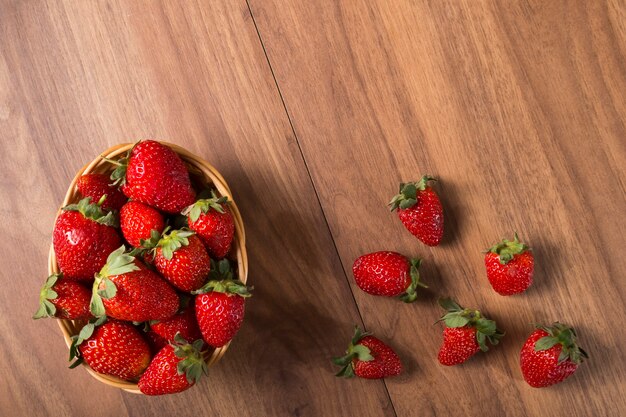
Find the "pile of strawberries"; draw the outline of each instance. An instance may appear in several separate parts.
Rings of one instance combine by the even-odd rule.
[[[84,361],[97,373],[137,382],[139,389],[148,396],[180,392],[192,386],[207,370],[205,359],[213,349],[226,345],[238,332],[244,317],[244,299],[250,296],[249,288],[235,278],[228,256],[233,242],[235,226],[227,198],[216,194],[216,190],[204,189],[197,195],[195,191],[208,186],[203,183],[193,184],[187,166],[172,149],[156,141],[147,140],[138,143],[121,159],[108,161],[118,167],[110,174],[88,174],[78,178],[77,187],[83,198],[78,203],[64,206],[56,221],[53,234],[53,245],[60,273],[48,277],[40,293],[40,306],[33,318],[51,317],[72,320],[85,326],[74,336],[70,350],[71,368]]]
[[[577,335],[572,327],[556,322],[549,326],[539,325],[526,341],[520,352],[520,366],[524,378],[531,387],[544,387],[558,383],[573,374],[587,354],[577,343]],[[443,365],[449,366],[463,363],[479,351],[487,351],[490,345],[497,345],[504,334],[493,321],[482,315],[479,310],[464,308],[450,298],[440,298],[439,303],[446,312],[439,320],[444,322],[443,342],[438,354],[438,360]],[[381,251],[360,256],[353,264],[353,272],[356,284],[366,293],[380,296],[397,297],[406,302],[416,301],[418,287],[427,287],[420,281],[419,268],[421,259],[408,259],[397,252]],[[411,233],[428,246],[438,246],[443,236],[443,210],[438,195],[428,184],[435,179],[424,175],[419,181],[400,185],[400,193],[389,202],[392,211],[396,210],[402,223]],[[515,235],[513,240],[504,240],[486,251],[484,257],[487,277],[494,290],[500,295],[507,296],[524,292],[533,282],[534,258],[530,249]],[[354,336],[344,356],[332,359],[335,364],[342,367],[337,376],[351,377],[355,375],[364,378],[375,379],[399,375],[403,369],[400,359],[393,349],[380,340],[356,327]]]

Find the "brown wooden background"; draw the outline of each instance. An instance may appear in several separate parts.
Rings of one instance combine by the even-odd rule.
[[[0,0],[0,204],[2,289],[0,296],[0,416],[147,416],[151,415],[284,416],[561,416],[626,416],[624,333],[625,260],[626,72],[626,4],[622,1],[461,1],[373,0],[91,1]],[[109,145],[151,137],[178,143],[218,166],[233,188],[247,226],[251,281],[258,291],[249,304],[247,322],[225,358],[198,387],[179,395],[148,399],[103,386],[82,370],[67,370],[65,345],[54,321],[30,321],[46,271],[46,258],[56,209],[75,171]],[[575,325],[591,358],[569,381],[549,389],[531,389],[521,378],[517,355],[533,323],[558,320]],[[435,301],[438,294],[453,294],[462,304],[483,308],[508,332],[502,345],[460,366],[445,369],[435,361],[441,335]],[[355,287],[350,270],[354,257],[383,248],[425,258],[422,274],[432,289],[413,305],[366,295]],[[385,205],[400,181],[417,179],[423,172],[437,175],[446,213],[446,239],[440,247],[429,249],[407,233]],[[344,350],[354,322],[364,325],[396,347],[408,368],[403,376],[385,381],[338,380],[328,359]],[[503,298],[491,290],[484,275],[481,250],[516,229],[534,248],[537,260],[536,283],[525,295]]]

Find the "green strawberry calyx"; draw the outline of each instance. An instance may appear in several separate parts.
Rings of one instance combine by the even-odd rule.
[[[33,315],[32,319],[38,319],[46,317],[54,317],[56,313],[56,307],[53,303],[49,301],[57,298],[58,296],[57,292],[53,288],[59,278],[62,278],[62,273],[50,275],[46,280],[40,291],[39,307],[35,314]]]
[[[96,327],[101,325],[105,323],[107,319],[106,315],[101,317],[92,319],[82,328],[78,334],[71,337],[72,342],[71,342],[69,354],[69,361],[76,360],[68,367],[71,369],[75,368],[83,362],[80,352],[78,348],[83,342],[91,337]]]
[[[108,256],[106,264],[102,268],[100,272],[96,274],[92,290],[92,296],[90,304],[91,313],[96,317],[103,317],[106,313],[102,299],[109,299],[115,297],[117,291],[117,287],[110,277],[129,273],[140,269],[135,263],[136,258],[126,251],[125,245],[122,245]]]
[[[342,367],[339,372],[334,375],[340,377],[351,378],[355,376],[354,369],[353,360],[356,359],[360,361],[367,362],[374,360],[374,359],[369,348],[359,343],[363,337],[370,335],[368,332],[364,332],[357,326],[355,326],[354,334],[350,344],[347,349],[344,356],[332,358],[332,362],[336,365]]]
[[[562,347],[558,360],[559,363],[568,360],[578,365],[590,356],[577,344],[577,335],[574,328],[558,322],[556,322],[549,326],[536,325],[536,328],[544,330],[548,335],[541,338],[536,341],[534,347],[535,352],[549,349],[558,344],[560,344]]]
[[[111,174],[110,179],[114,182],[110,185],[123,186],[126,182],[126,174],[129,161],[131,155],[134,149],[142,141],[137,141],[133,146],[121,159],[115,160],[105,157],[101,155],[102,159],[116,166],[115,170]]]
[[[227,259],[223,259],[217,262],[212,259],[211,262],[211,267],[209,275],[209,280],[204,286],[197,290],[192,292],[192,294],[203,294],[211,292],[218,292],[232,295],[236,295],[247,298],[252,296],[251,292],[254,287],[247,286],[239,280],[233,279],[234,275],[230,263]]]
[[[521,254],[531,249],[527,245],[523,243],[519,240],[517,232],[514,232],[514,240],[510,240],[504,239],[500,242],[488,249],[485,253],[493,253],[498,255],[499,262],[504,265],[513,259],[515,255]]]
[[[389,203],[390,209],[392,211],[399,209],[407,209],[414,206],[417,202],[417,192],[426,190],[429,181],[437,181],[436,179],[425,174],[419,181],[406,183],[401,183],[399,189],[399,194],[395,195]]]
[[[481,312],[478,310],[467,309],[462,307],[451,298],[439,298],[439,305],[448,312],[437,321],[443,321],[448,328],[458,328],[468,326],[475,328],[477,341],[479,346],[482,351],[488,351],[487,340],[492,345],[497,345],[505,333],[500,330],[496,327],[496,322],[487,318],[482,316]]]
[[[198,200],[193,204],[185,208],[181,213],[182,214],[188,216],[192,222],[196,222],[201,214],[205,214],[211,210],[215,210],[219,213],[224,214],[225,213],[223,205],[229,203],[228,197],[224,196],[218,197],[215,191],[211,189],[211,198],[201,199]]]
[[[183,247],[189,245],[189,237],[195,234],[193,231],[185,229],[172,230],[169,226],[165,228],[157,242],[156,237],[158,233],[156,230],[152,230],[150,239],[146,240],[141,240],[141,244],[144,248],[151,249],[156,256],[156,251],[159,247],[163,257],[168,260],[172,259],[174,252]]]
[[[77,204],[70,204],[62,208],[63,211],[78,211],[86,218],[107,226],[118,227],[119,225],[119,220],[117,214],[113,211],[105,211],[101,207],[106,198],[106,194],[96,203],[91,203],[91,197],[82,198]]]
[[[424,288],[428,288],[427,285],[420,281],[420,276],[419,269],[422,259],[414,258],[409,261],[410,263],[410,269],[411,283],[409,287],[407,288],[405,293],[400,296],[400,299],[405,302],[408,303],[414,302],[417,298],[417,288],[420,287]]]
[[[196,383],[201,379],[202,375],[208,375],[208,366],[203,356],[202,349],[205,344],[203,340],[199,339],[190,344],[181,335],[178,331],[174,337],[174,341],[169,343],[173,346],[175,356],[182,359],[177,363],[177,371],[178,375],[186,375],[187,381],[190,385]]]

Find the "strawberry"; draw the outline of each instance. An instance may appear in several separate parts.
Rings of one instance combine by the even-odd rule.
[[[139,322],[153,320],[163,320],[173,316],[179,307],[179,298],[174,289],[156,273],[146,268],[139,260],[125,252],[125,247],[121,246],[108,257],[107,262],[97,275],[94,283],[90,308],[95,317],[100,317],[105,315],[121,320]]]
[[[170,231],[167,227],[159,241],[154,245],[154,239],[143,244],[148,247],[154,246],[153,251],[154,255],[154,264],[163,277],[180,290],[188,292],[199,289],[205,282],[211,267],[211,260],[205,248],[199,238],[192,232],[188,230],[176,230]]]
[[[129,201],[120,209],[120,224],[122,233],[127,242],[134,247],[141,247],[141,240],[149,240],[151,236],[151,231],[155,230],[158,234],[162,233],[165,227],[165,223],[163,215],[153,208],[137,201]]]
[[[184,162],[172,149],[158,142],[151,140],[139,141],[128,153],[126,157],[118,161],[110,161],[119,166],[111,175],[112,180],[121,186],[125,195],[132,199],[151,206],[170,214],[178,213],[186,207],[194,203],[195,197],[195,192],[192,188],[189,173]]]
[[[199,381],[202,374],[208,374],[208,367],[201,352],[204,343],[201,339],[197,340],[192,344],[188,344],[179,334],[175,339],[175,343],[166,345],[154,358],[138,382],[138,386],[141,392],[147,395],[161,395],[181,392],[189,388]]]
[[[486,251],[485,258],[485,264],[489,281],[496,292],[505,296],[523,292],[533,283],[534,258],[532,253],[528,246],[520,242],[516,232],[513,241],[503,240]]]
[[[361,378],[372,379],[377,379],[395,376],[400,374],[403,369],[400,359],[393,349],[377,338],[367,333],[363,333],[358,326],[355,326],[355,333],[344,357],[333,358],[333,363],[343,368],[335,375],[350,378],[356,375]]]
[[[66,280],[73,280],[92,281],[94,276],[103,266],[106,262],[107,256],[114,250],[121,245],[121,239],[114,226],[117,226],[117,219],[113,212],[105,213],[100,206],[101,201],[97,204],[90,203],[90,197],[82,199],[78,204],[71,204],[63,208],[55,223],[53,234],[53,245],[58,265]]]
[[[251,288],[246,287],[241,281],[233,280],[233,274],[228,259],[223,259],[218,263],[212,262],[212,268],[209,282],[199,290],[193,292],[196,296],[195,301],[196,317],[204,340],[211,346],[216,348],[226,345],[235,335],[241,326],[245,313],[244,299],[251,296],[250,292]]]
[[[32,318],[37,319],[45,317],[57,317],[62,319],[77,320],[85,320],[92,317],[89,307],[91,292],[85,287],[77,282],[61,279],[63,274],[53,274],[48,277],[40,292],[40,307]]]
[[[400,193],[392,198],[389,204],[391,211],[397,210],[398,216],[405,227],[422,242],[429,246],[437,246],[441,242],[444,228],[444,219],[442,206],[438,196],[432,188],[426,184],[430,181],[436,181],[433,177],[423,176],[418,182],[400,183]]]
[[[572,327],[556,322],[549,326],[538,326],[526,341],[520,353],[520,364],[524,379],[531,386],[536,388],[545,387],[562,382],[574,373],[584,358],[588,358],[587,353],[577,345],[577,335]]]
[[[360,256],[354,261],[353,268],[353,272],[357,285],[364,291],[369,294],[391,297],[400,296],[401,300],[408,302],[412,302],[416,300],[417,296],[416,290],[418,286],[427,289],[426,285],[419,281],[420,278],[418,269],[421,263],[421,259],[408,259],[399,253],[386,251],[380,251]]]
[[[101,374],[110,375],[127,380],[135,378],[141,374],[149,365],[151,356],[149,347],[139,331],[130,324],[115,320],[111,320],[103,324],[104,317],[94,323],[90,323],[83,327],[79,334],[73,337],[73,341],[70,350],[70,359],[79,358],[71,365],[72,369],[84,360],[93,370]]]
[[[480,311],[476,310],[465,309],[449,298],[444,299],[440,299],[439,304],[448,312],[439,320],[445,323],[443,346],[442,345],[438,354],[438,360],[443,365],[450,366],[463,363],[480,350],[484,351],[488,351],[487,340],[493,345],[498,344],[504,333],[497,329],[495,321],[482,317]]]
[[[210,256],[219,259],[224,258],[230,250],[232,243],[235,229],[232,215],[227,205],[228,201],[227,197],[217,197],[215,191],[211,191],[212,198],[198,200],[193,205],[189,206],[183,210],[182,214],[187,215],[188,219],[189,228],[197,233],[204,244]]]
[[[77,188],[84,197],[91,197],[91,201],[99,201],[102,197],[106,195],[106,199],[102,202],[102,208],[109,210],[120,210],[122,206],[126,203],[127,197],[121,192],[117,186],[111,184],[111,180],[109,175],[103,174],[92,173],[80,176],[76,183]]]
[[[150,323],[151,330],[157,335],[168,341],[173,341],[176,334],[179,333],[187,342],[191,343],[196,340],[203,338],[197,323],[194,304],[191,303],[177,314],[168,319],[163,320]]]

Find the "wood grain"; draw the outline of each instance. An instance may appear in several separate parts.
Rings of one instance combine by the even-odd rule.
[[[313,416],[350,415],[352,409],[369,416],[394,415],[383,381],[355,381],[348,385],[333,377],[329,357],[344,351],[352,325],[360,319],[298,147],[245,2],[157,2],[153,1],[35,2],[2,2],[0,7],[0,120],[3,175],[0,180],[0,222],[3,232],[1,265],[4,289],[0,294],[0,353],[0,416],[93,416],[212,415],[229,416],[286,415]],[[200,385],[180,395],[152,398],[134,395],[101,385],[82,370],[67,370],[67,350],[55,323],[29,319],[36,307],[38,290],[46,275],[46,258],[55,212],[75,171],[111,145],[143,138],[156,138],[177,143],[214,164],[229,182],[245,221],[250,268],[249,281],[256,286],[256,296],[249,301],[246,323],[222,361]]]
[[[626,414],[623,346],[626,341],[623,332],[626,264],[621,249],[625,228],[626,106],[626,6],[625,2],[547,1],[354,1],[288,2],[273,0],[250,0],[251,9],[348,278],[368,329],[392,341],[410,367],[404,376],[386,381],[397,415],[538,416],[542,415],[614,416]],[[558,386],[539,390],[524,384],[519,368],[519,351],[534,322],[550,322],[556,319],[574,325],[591,357],[573,378]],[[481,307],[507,331],[503,344],[461,366],[446,369],[435,362],[441,338],[440,325],[431,325],[441,313],[434,301],[439,294],[453,294],[463,305]],[[430,291],[414,305],[368,296],[354,286],[350,271],[353,260],[362,253],[384,249],[424,257],[423,279],[431,285]],[[385,206],[400,181],[414,180],[428,172],[441,179],[436,188],[444,200],[447,228],[443,245],[428,249],[407,233]],[[481,250],[517,229],[533,248],[537,259],[536,283],[525,295],[503,298],[491,290],[485,276]]]

